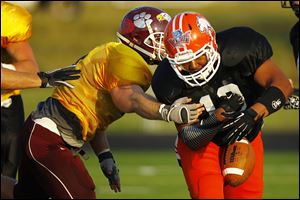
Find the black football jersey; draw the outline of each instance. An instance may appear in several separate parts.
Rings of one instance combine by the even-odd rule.
[[[242,94],[246,100],[245,108],[253,105],[256,99],[261,95],[264,90],[264,88],[257,84],[254,79],[254,75],[256,71],[265,61],[271,57],[273,53],[272,48],[267,39],[262,35],[250,28],[246,27],[235,27],[215,34],[218,46],[218,51],[221,56],[221,62],[218,71],[208,83],[200,87],[191,87],[178,77],[166,58],[159,63],[152,80],[152,88],[157,99],[161,102],[170,105],[178,98],[186,96],[191,97],[194,103],[199,102],[204,103],[205,107],[208,112],[213,112],[217,105],[218,96],[224,95],[229,91]]]

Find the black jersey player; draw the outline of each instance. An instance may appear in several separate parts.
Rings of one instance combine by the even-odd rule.
[[[176,142],[176,150],[180,159],[183,172],[192,198],[262,198],[263,182],[263,147],[260,128],[263,122],[263,118],[279,110],[292,92],[292,88],[287,78],[271,59],[273,53],[272,48],[268,41],[263,35],[248,27],[234,27],[216,34],[212,26],[201,14],[192,12],[184,12],[173,17],[165,30],[164,44],[168,55],[157,67],[152,80],[152,88],[158,100],[169,105],[176,99],[183,96],[191,97],[194,101],[203,103],[207,112],[201,116],[200,122],[196,124],[176,125],[179,134]],[[224,186],[222,175],[219,164],[219,154],[220,146],[227,145],[244,137],[249,138],[257,156],[254,172],[244,184],[238,187]],[[222,115],[218,116],[218,110],[223,111]]]

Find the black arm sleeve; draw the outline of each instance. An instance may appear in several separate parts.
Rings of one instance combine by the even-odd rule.
[[[186,145],[191,149],[194,150],[207,145],[214,137],[218,132],[220,123],[222,122],[218,122],[215,116],[216,115],[210,115],[209,117],[201,121],[200,124],[192,125],[184,127],[179,133],[179,137],[181,137]]]

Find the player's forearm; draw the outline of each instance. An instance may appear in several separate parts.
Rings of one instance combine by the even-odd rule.
[[[131,98],[132,99],[132,103],[133,111],[134,112],[143,117],[149,119],[161,119],[162,121],[162,117],[160,113],[159,112],[159,108],[161,104],[162,103],[157,102],[153,97],[147,94],[143,93],[134,93]]]
[[[107,138],[106,132],[102,130],[97,129],[94,137],[90,142],[91,146],[94,151],[96,155],[98,155],[103,152],[109,150],[109,144]]]
[[[31,73],[19,72],[7,69],[1,67],[1,89],[18,89],[33,88],[40,87],[41,83],[41,80],[36,73]]]
[[[144,118],[151,119],[162,119],[162,117],[160,113],[159,112],[159,108],[161,104],[161,103],[157,102],[152,96],[145,94],[143,90],[140,86],[136,85],[128,85],[126,86],[122,86],[112,89],[111,93],[112,99],[114,103],[118,109],[125,113],[132,113],[134,112]]]
[[[14,62],[13,65],[15,66],[16,70],[16,71],[20,72],[35,73],[40,71],[37,64],[34,60],[21,60],[23,61]]]

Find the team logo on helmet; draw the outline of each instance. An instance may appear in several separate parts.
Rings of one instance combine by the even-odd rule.
[[[209,32],[214,30],[213,29],[209,22],[204,18],[202,17],[197,16],[197,25],[199,28],[200,32],[206,32],[207,34],[211,33]]]
[[[169,22],[171,19],[170,15],[169,15],[166,13],[160,13],[160,14],[156,16],[156,19],[161,22],[161,21],[166,20]]]
[[[141,12],[143,13],[137,14],[133,17],[134,25],[139,28],[145,28],[147,26],[152,25],[150,24],[154,21],[151,18],[151,14],[146,14],[146,12]]]
[[[179,29],[173,32],[172,33],[173,37],[168,40],[169,43],[176,48],[184,48],[186,44],[189,44],[190,42],[190,38],[191,32],[190,30],[184,33],[183,33],[181,29]]]

